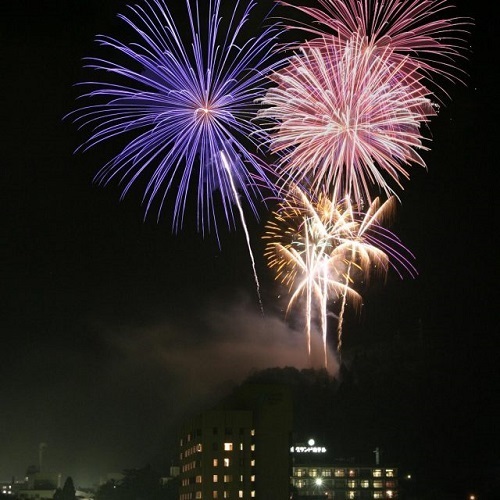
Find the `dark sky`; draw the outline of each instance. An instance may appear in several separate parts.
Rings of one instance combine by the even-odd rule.
[[[2,206],[0,364],[0,480],[23,475],[28,465],[38,462],[38,444],[46,441],[45,467],[73,476],[77,484],[90,484],[106,473],[140,465],[160,453],[176,419],[256,369],[274,366],[308,366],[303,338],[284,323],[277,289],[262,257],[263,222],[249,222],[265,313],[261,316],[243,232],[221,232],[222,250],[212,237],[201,238],[190,223],[179,235],[172,235],[168,213],[160,221],[144,220],[139,191],[120,202],[117,187],[100,188],[92,184],[93,173],[115,152],[111,143],[88,153],[73,155],[73,150],[87,136],[61,117],[75,108],[75,83],[84,80],[81,58],[99,52],[93,40],[97,33],[116,34],[121,29],[115,13],[124,12],[125,1],[78,0],[38,1],[1,2],[0,13],[3,119],[1,185]],[[412,333],[421,323],[423,335],[437,337],[450,356],[466,347],[471,364],[455,375],[485,394],[483,412],[493,412],[497,379],[491,379],[497,359],[498,309],[494,285],[498,281],[497,206],[493,194],[495,188],[497,99],[492,64],[494,42],[492,13],[478,2],[457,0],[457,14],[475,17],[469,62],[464,62],[467,86],[447,85],[450,96],[430,126],[432,151],[423,154],[429,171],[415,168],[403,194],[395,231],[416,255],[419,278],[401,282],[394,277],[368,294],[361,319],[346,336],[366,333],[375,338],[389,332]]]

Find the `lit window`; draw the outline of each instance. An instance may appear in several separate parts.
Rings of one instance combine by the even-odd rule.
[[[357,481],[355,480],[348,480],[347,483],[348,487],[351,488],[356,488],[357,484]]]
[[[302,477],[303,473],[302,469],[297,469],[296,472],[296,476],[298,477]]]
[[[238,496],[239,498],[243,498],[243,491],[241,490],[238,491]]]
[[[227,451],[232,451],[233,449],[233,443],[229,442],[225,442],[227,443],[224,443],[224,450]]]
[[[251,429],[250,434],[252,435],[250,436],[255,436],[255,429]]]
[[[335,477],[344,477],[345,475],[345,470],[343,469],[335,469],[334,473]]]
[[[350,469],[349,472],[349,477],[355,477],[356,475],[356,471],[352,469]]]
[[[376,488],[382,488],[383,486],[383,481],[378,480],[374,480],[376,481],[373,481],[373,487]]]
[[[201,491],[197,491],[195,497],[197,499],[202,499],[202,493]]]
[[[396,486],[396,485],[395,481],[386,481],[386,487],[389,488],[395,488]]]
[[[251,467],[254,467],[255,465],[255,459],[251,460]]]
[[[201,475],[197,475],[196,478],[196,483],[202,483],[202,477]]]
[[[218,493],[215,489],[212,494],[212,498],[215,499],[219,498],[218,497]]]
[[[254,498],[255,496],[255,490],[252,490],[251,493],[251,497]]]
[[[375,499],[379,499],[383,498],[383,492],[374,492],[373,497]]]
[[[213,466],[216,467],[218,466],[218,460],[219,459],[215,458],[213,460]]]
[[[255,444],[252,444],[251,447],[251,451],[255,451]]]
[[[361,480],[361,487],[364,488],[369,488],[369,480]]]
[[[347,498],[350,499],[356,499],[357,497],[358,496],[356,491],[349,491],[347,494]]]
[[[394,477],[395,475],[395,471],[392,469],[386,469],[386,476],[389,477]]]
[[[389,498],[393,498],[394,496],[394,494],[392,490],[387,490],[386,493],[386,497]]]
[[[232,475],[224,475],[224,478],[223,479],[225,483],[233,482],[232,481]]]
[[[331,469],[324,469],[322,472],[322,476],[325,477],[331,477],[332,473]]]
[[[230,459],[228,458],[224,458],[224,467],[229,467],[230,465]]]
[[[250,482],[255,482],[255,475],[251,475],[250,480],[252,481]]]
[[[243,450],[244,448],[243,443],[240,443],[240,450]]]
[[[223,494],[223,498],[229,498],[229,493],[228,491],[224,491]]]
[[[316,477],[317,475],[317,469],[311,469],[309,473],[311,477]]]
[[[218,476],[219,475],[215,474],[213,476],[213,482],[216,483],[218,482]]]
[[[374,469],[372,473],[373,477],[382,477],[382,470],[380,469]]]
[[[196,449],[197,452],[202,452],[202,444],[197,444]]]

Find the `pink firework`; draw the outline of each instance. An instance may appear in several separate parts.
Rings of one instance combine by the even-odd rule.
[[[380,50],[391,47],[393,61],[399,61],[408,56],[406,63],[408,67],[419,68],[429,77],[438,74],[450,80],[459,80],[461,71],[455,62],[464,56],[467,36],[472,22],[469,18],[447,15],[452,7],[446,0],[317,0],[321,8],[293,5],[283,1],[282,4],[295,8],[309,16],[317,22],[294,26],[318,37],[312,41],[319,46],[330,43],[332,36],[347,42],[355,32],[367,38],[367,42]]]
[[[310,186],[311,193],[317,196],[326,189],[332,193],[334,201],[349,198],[361,208],[374,200],[371,192],[374,186],[387,197],[396,194],[395,188],[403,188],[402,180],[409,178],[408,167],[413,164],[426,165],[417,151],[425,149],[421,128],[436,112],[428,96],[429,92],[421,82],[422,77],[416,70],[408,69],[407,58],[394,62],[392,49],[379,50],[365,43],[365,37],[354,35],[346,42],[335,38],[321,47],[307,43],[290,60],[289,64],[272,75],[275,86],[270,89],[262,100],[263,108],[259,113],[260,118],[269,121],[270,149],[278,155],[277,168],[283,186],[293,184]]]

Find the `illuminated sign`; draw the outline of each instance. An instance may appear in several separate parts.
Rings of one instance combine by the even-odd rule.
[[[290,451],[292,453],[315,453],[317,454],[322,453],[326,453],[326,447],[322,446],[317,446],[316,447],[314,439],[310,439],[307,444],[308,445],[299,445],[291,446]]]

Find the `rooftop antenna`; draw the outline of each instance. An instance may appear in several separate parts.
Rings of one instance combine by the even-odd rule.
[[[375,461],[376,465],[379,465],[380,461],[380,451],[379,447],[376,447],[374,451],[373,451],[375,455]]]

